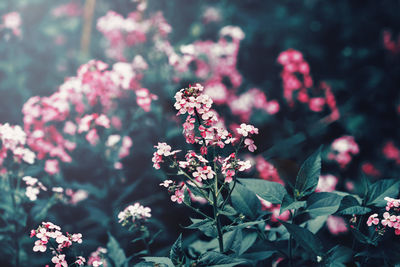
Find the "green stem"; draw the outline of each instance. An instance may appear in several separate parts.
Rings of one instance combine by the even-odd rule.
[[[219,249],[222,254],[224,251],[223,240],[223,236],[222,232],[221,225],[217,208],[217,200],[216,191],[213,190],[213,196],[214,202],[213,209],[215,221],[216,226],[218,235]],[[217,187],[217,179],[215,179],[216,181],[216,189]]]
[[[188,203],[182,202],[183,203],[188,207],[199,214],[212,221],[214,221],[214,219],[204,213],[198,209],[195,208],[190,205],[186,204]]]
[[[18,190],[13,188],[13,185],[11,177],[11,173],[8,173],[7,176],[9,182],[10,194],[14,211],[14,222],[15,230],[13,234],[14,238],[13,237],[14,242],[14,246],[16,251],[15,258],[15,266],[18,267],[19,267],[20,263],[19,257],[20,251],[19,240],[18,231],[19,233],[18,226],[17,218],[18,216],[18,211],[15,196],[15,190]]]
[[[292,244],[293,240],[293,236],[289,233],[288,249],[289,263],[290,267],[294,266],[293,265],[293,246]],[[294,219],[296,216],[296,212],[297,210],[294,211],[294,215],[291,210],[289,210],[291,217],[291,223],[294,224]]]

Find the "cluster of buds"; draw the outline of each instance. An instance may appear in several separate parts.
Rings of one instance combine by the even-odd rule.
[[[135,224],[139,221],[144,220],[151,217],[151,210],[149,207],[145,207],[139,204],[140,203],[135,203],[135,204],[127,206],[125,209],[118,214],[119,224],[120,222],[124,226],[131,222],[131,223]]]
[[[72,234],[67,233],[64,235],[61,231],[60,227],[50,222],[43,222],[36,230],[31,230],[30,237],[36,237],[38,240],[35,241],[33,249],[34,252],[45,252],[49,244],[52,245],[48,248],[52,251],[53,256],[52,261],[55,265],[55,267],[65,267],[69,266],[65,258],[67,256],[62,253],[64,248],[69,248],[74,243],[82,243],[82,234]],[[86,259],[79,255],[74,263],[80,266],[84,264]]]
[[[47,188],[36,178],[34,178],[30,176],[26,176],[21,179],[26,183],[27,186],[25,194],[30,200],[31,201],[35,201],[37,198],[37,196],[40,192],[40,190],[47,191]]]
[[[367,225],[370,226],[374,225],[378,227],[376,227],[376,231],[385,230],[387,229],[385,228],[393,228],[395,233],[395,235],[400,235],[400,199],[396,199],[388,197],[384,197],[387,202],[386,208],[386,212],[384,212],[381,219],[379,218],[377,213],[370,215],[367,221]],[[379,222],[381,225],[381,227],[379,227]]]

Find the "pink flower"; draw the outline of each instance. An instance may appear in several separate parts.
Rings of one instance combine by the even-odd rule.
[[[53,175],[59,172],[59,165],[58,160],[52,159],[50,160],[46,160],[45,164],[45,168],[44,169],[48,174]]]
[[[74,234],[71,236],[71,240],[74,242],[76,242],[80,244],[81,242],[82,244],[82,234],[80,233],[76,234]]]
[[[329,216],[326,223],[327,223],[328,230],[334,235],[338,235],[338,234],[347,232],[348,230],[347,226],[343,218],[342,217],[334,216]]]
[[[254,152],[257,148],[255,145],[253,140],[248,138],[247,137],[244,141],[245,146],[247,147],[250,152]]]
[[[118,155],[119,158],[124,158],[128,156],[129,156],[130,152],[130,148],[132,147],[132,139],[128,136],[124,136],[122,140],[122,144]]]
[[[329,174],[325,175],[321,175],[319,178],[318,183],[316,190],[316,192],[330,192],[334,191],[338,182],[338,178],[336,176]]]
[[[159,185],[167,188],[172,184],[175,183],[171,180],[165,180],[165,181],[159,184]]]
[[[370,215],[367,221],[367,225],[370,226],[373,224],[378,225],[379,221],[378,217],[377,219],[378,214],[375,213],[375,214]]]
[[[393,227],[394,223],[396,220],[397,219],[395,215],[391,215],[387,212],[386,211],[383,215],[383,219],[381,221],[382,225],[390,227]]]
[[[98,143],[99,139],[99,137],[96,129],[94,128],[92,129],[87,133],[85,139],[86,137],[86,139],[90,144],[94,146],[95,145]]]
[[[238,135],[239,134],[243,136],[246,137],[250,134],[258,134],[258,128],[256,128],[252,125],[248,125],[243,123],[240,126],[240,128],[237,128]]]
[[[65,255],[64,254],[60,254],[58,255],[57,255],[52,258],[52,262],[55,263],[55,267],[68,267],[68,264],[65,259]]]
[[[86,260],[85,258],[81,256],[77,256],[77,261],[76,259],[75,264],[78,264],[76,265],[81,266],[85,264]]]
[[[174,195],[171,196],[171,200],[174,202],[178,202],[176,203],[180,204],[182,203],[184,199],[184,195],[182,190],[176,190],[174,194]]]
[[[36,252],[40,251],[41,252],[45,252],[47,248],[46,246],[47,242],[48,241],[37,240],[37,242],[36,240],[33,248],[33,251]]]
[[[233,170],[227,170],[226,173],[225,181],[223,182],[228,183],[230,183],[233,179],[234,174],[235,176],[235,171]]]
[[[17,12],[11,12],[4,15],[3,16],[3,22],[2,26],[5,28],[11,29],[12,30],[14,35],[19,36],[21,35],[21,29],[20,29],[22,22],[20,14]]]

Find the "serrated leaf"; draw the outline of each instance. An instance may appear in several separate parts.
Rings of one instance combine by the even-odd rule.
[[[378,207],[382,207],[386,205],[386,201],[383,199],[386,197],[395,197],[399,194],[400,186],[400,180],[396,179],[385,179],[383,180],[379,180],[374,183],[369,187],[368,194],[368,198],[367,205],[374,205]]]
[[[260,197],[267,201],[271,202],[273,204],[281,204],[282,200],[286,193],[285,189],[281,184],[260,179],[248,178],[246,179],[238,179],[240,183],[244,185],[247,188],[252,191]]]
[[[315,191],[317,186],[320,174],[321,166],[321,157],[320,155],[321,151],[321,147],[317,151],[308,158],[306,160],[301,166],[296,179],[295,188],[295,199],[299,199],[310,194]]]
[[[308,198],[307,203],[306,211],[310,214],[310,216],[314,217],[326,215],[330,215],[336,212],[338,209],[340,205],[342,198],[342,197],[334,193],[328,192],[321,192],[319,193],[314,193]]]
[[[172,262],[175,266],[182,266],[182,265],[184,261],[184,252],[182,248],[182,234],[180,234],[178,238],[173,245],[170,251],[170,258]]]
[[[244,214],[252,219],[256,219],[261,209],[261,205],[260,201],[254,193],[245,187],[240,184],[237,184],[233,192],[232,191],[231,199],[233,207],[240,213]]]
[[[157,264],[161,264],[170,267],[174,267],[174,265],[171,260],[167,257],[143,257],[143,259],[147,262],[152,262]]]
[[[292,235],[298,245],[302,247],[309,252],[316,255],[317,256],[322,254],[322,244],[318,237],[316,236],[310,231],[309,230],[294,224],[287,223],[282,221],[280,221],[291,235]]]
[[[361,215],[365,214],[371,211],[371,209],[369,208],[360,206],[360,204],[357,199],[352,196],[349,195],[342,198],[339,208],[336,214],[343,215],[353,215],[351,214]]]
[[[109,233],[108,232],[109,240],[107,244],[107,254],[109,257],[114,263],[115,267],[120,267],[127,266],[126,263],[127,258],[126,257],[124,251],[120,248],[119,244],[113,236]]]

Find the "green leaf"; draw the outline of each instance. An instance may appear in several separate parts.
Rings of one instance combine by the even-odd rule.
[[[184,191],[184,203],[189,206],[191,205],[191,199],[189,193],[189,192],[186,188]]]
[[[314,234],[316,234],[325,224],[328,217],[328,215],[324,215],[322,216],[318,216],[312,219],[308,220],[305,224],[307,229],[309,230]]]
[[[286,193],[285,189],[281,184],[260,179],[248,178],[250,179],[238,179],[241,184],[242,184],[250,190],[262,198],[272,203],[273,204],[281,204],[282,200]]]
[[[377,244],[377,242],[372,240],[371,238],[365,235],[358,230],[354,228],[350,228],[351,231],[356,239],[361,243],[366,244],[370,244],[376,246]]]
[[[242,231],[239,229],[235,229],[235,230],[228,232],[223,235],[224,240],[223,240],[225,252],[230,251],[228,250],[238,251],[240,247],[240,243],[242,240]]]
[[[243,231],[243,234],[244,236],[240,243],[239,251],[237,253],[239,256],[246,252],[255,242],[257,239],[258,234],[256,232],[252,231]]]
[[[350,262],[352,259],[352,250],[349,248],[343,246],[337,245],[328,251],[328,263],[330,267],[333,267],[346,266],[345,263]]]
[[[310,231],[297,225],[288,223],[281,221],[280,221],[291,235],[292,235],[298,245],[302,247],[309,252],[318,256],[322,254],[322,244],[320,240]]]
[[[182,234],[180,234],[178,238],[173,245],[170,251],[170,258],[172,262],[175,266],[182,266],[182,265],[184,261],[184,252],[182,248]]]
[[[272,256],[272,255],[276,253],[276,251],[262,251],[260,252],[252,252],[244,254],[241,257],[254,261],[261,261],[267,259]]]
[[[283,199],[282,202],[280,210],[280,214],[287,210],[291,210],[294,209],[294,210],[305,207],[306,205],[306,201],[294,201],[293,197],[289,194],[286,194]]]
[[[231,205],[227,204],[224,207],[224,209],[219,211],[220,214],[224,215],[230,217],[228,216],[233,216],[237,214],[237,212]]]
[[[319,193],[314,193],[308,198],[307,203],[306,211],[311,215],[309,216],[315,217],[325,215],[330,215],[334,213],[338,210],[339,207],[342,199],[342,197],[334,193],[326,192],[321,192]]]
[[[169,267],[174,267],[174,265],[170,259],[166,257],[143,257],[143,259],[147,262],[153,262],[157,264],[160,264],[165,265]]]
[[[209,237],[216,237],[217,235],[217,230],[212,220],[208,219],[197,219],[191,218],[191,220],[193,223],[193,224],[186,227],[188,229],[195,229],[199,230]]]
[[[361,215],[365,214],[371,211],[371,209],[366,207],[362,207],[357,199],[352,196],[348,195],[341,200],[340,206],[337,212],[336,213],[340,215],[353,215],[351,214]]]
[[[200,190],[202,190],[193,185],[187,182],[185,182],[185,186],[186,185],[193,195],[198,196],[203,196]],[[187,191],[186,189],[185,191]]]
[[[124,252],[120,247],[118,242],[116,240],[110,233],[108,233],[109,239],[107,246],[108,253],[107,254],[114,263],[114,264],[116,267],[120,267],[127,266],[127,259]]]
[[[232,191],[231,199],[233,207],[240,213],[244,214],[244,215],[249,217],[252,219],[256,219],[261,209],[261,205],[260,201],[254,193],[245,187],[240,184],[237,184],[233,192]]]
[[[228,267],[235,266],[240,264],[245,263],[245,260],[233,258],[223,254],[214,251],[210,251],[205,253],[200,257],[199,261],[196,266],[205,266],[224,267]]]
[[[317,151],[308,158],[306,160],[301,166],[296,179],[295,188],[295,199],[299,199],[310,194],[315,191],[315,189],[317,186],[320,174],[321,166],[321,155],[320,157],[321,150],[321,146]]]
[[[372,184],[369,189],[368,194],[368,198],[367,205],[374,205],[378,207],[382,207],[386,205],[386,201],[383,199],[386,197],[397,197],[400,187],[400,180],[398,179],[386,179],[382,180],[379,180]]]
[[[266,221],[262,220],[257,220],[259,221],[254,221],[250,222],[242,223],[236,225],[230,226],[226,226],[225,229],[232,230],[237,228],[241,229],[245,228],[249,228],[251,226],[262,224]]]

